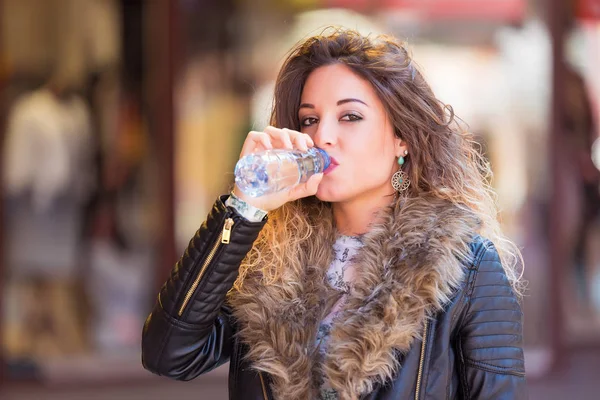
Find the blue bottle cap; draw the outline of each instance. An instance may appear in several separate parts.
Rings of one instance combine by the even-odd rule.
[[[329,166],[331,162],[330,157],[326,151],[322,149],[314,147],[316,148],[313,149],[316,149],[322,156],[324,160],[324,164],[323,169],[321,172],[325,171]]]

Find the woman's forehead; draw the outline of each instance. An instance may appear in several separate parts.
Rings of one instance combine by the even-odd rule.
[[[368,104],[377,98],[375,91],[370,82],[360,76],[345,65],[341,64],[334,64],[315,69],[308,77],[305,83],[302,93],[302,103],[318,104],[327,103],[336,103],[345,99],[358,99]]]

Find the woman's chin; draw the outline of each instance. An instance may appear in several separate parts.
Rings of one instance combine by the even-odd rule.
[[[315,196],[320,200],[326,202],[338,202],[340,197],[338,193],[332,188],[327,187],[327,185],[320,185]]]

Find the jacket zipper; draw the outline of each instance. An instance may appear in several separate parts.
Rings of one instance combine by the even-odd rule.
[[[267,390],[262,373],[262,372],[259,371],[259,375],[261,383],[261,385],[263,393],[264,400],[269,400],[268,393],[267,395]]]
[[[186,308],[188,303],[199,284],[208,266],[211,262],[221,244],[229,244],[230,240],[231,232],[234,222],[233,218],[227,218],[224,225],[220,235],[215,242],[203,264],[196,278],[191,286],[187,292],[185,296],[182,304],[179,310],[178,315],[181,317]]]
[[[421,347],[421,351],[417,379],[417,383],[415,395],[415,400],[420,400],[420,394],[421,384],[423,373],[426,349],[426,344],[427,340],[428,330],[429,321],[425,321],[422,344]]]

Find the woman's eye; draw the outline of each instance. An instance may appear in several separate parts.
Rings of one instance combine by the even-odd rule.
[[[364,119],[360,116],[359,115],[350,113],[351,114],[347,114],[342,117],[341,120],[345,121],[349,121],[352,122],[361,120]]]
[[[301,120],[301,125],[305,127],[310,126],[314,124],[318,121],[318,119],[314,117],[308,117]]]

